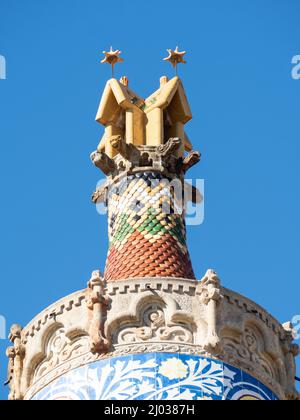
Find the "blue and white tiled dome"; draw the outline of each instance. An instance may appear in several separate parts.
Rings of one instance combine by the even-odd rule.
[[[263,384],[241,370],[219,361],[192,355],[161,353],[131,355],[102,360],[71,371],[50,384],[34,396],[33,400],[199,400],[203,399],[220,400],[277,400],[276,396]]]

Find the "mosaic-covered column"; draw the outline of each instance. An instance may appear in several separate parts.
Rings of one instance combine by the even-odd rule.
[[[163,173],[143,172],[125,177],[111,188],[108,194],[108,204],[110,248],[105,271],[105,278],[108,282],[130,278],[153,277],[169,277],[193,279],[195,278],[186,243],[186,232],[183,209],[176,209],[175,199],[171,191],[172,180],[164,178]],[[178,179],[180,194],[182,191],[182,184]]]

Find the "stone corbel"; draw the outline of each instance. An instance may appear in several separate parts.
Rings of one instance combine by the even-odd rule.
[[[91,159],[94,165],[100,169],[107,176],[115,172],[116,168],[115,162],[107,155],[103,152],[100,152],[96,151],[91,154]]]
[[[206,338],[203,346],[206,351],[209,352],[215,353],[220,351],[221,343],[220,338],[218,334],[217,321],[217,313],[218,305],[222,297],[220,287],[220,281],[215,271],[211,270],[208,270],[205,276],[202,280],[198,287],[197,293],[199,296],[201,303],[207,307],[207,325],[208,329]]]
[[[9,400],[23,400],[23,395],[21,391],[21,381],[23,370],[23,364],[25,356],[25,348],[22,343],[21,332],[22,334],[22,327],[19,325],[12,325],[10,332],[9,339],[14,345],[8,348],[6,354],[9,359],[8,372],[8,378],[7,383],[10,387]]]
[[[291,322],[286,322],[288,323],[283,324],[283,327],[286,332],[286,336],[283,342],[283,349],[285,356],[285,362],[287,378],[286,395],[287,400],[300,400],[300,395],[297,391],[295,385],[296,367],[295,358],[300,355],[300,349],[298,345],[294,343],[294,330],[293,326]]]
[[[109,340],[106,339],[103,332],[104,328],[104,320],[106,315],[107,307],[107,302],[104,296],[104,282],[99,271],[93,271],[91,280],[88,283],[88,292],[86,302],[89,313],[90,325],[89,332],[91,352],[95,354],[98,353],[106,353],[110,346]]]

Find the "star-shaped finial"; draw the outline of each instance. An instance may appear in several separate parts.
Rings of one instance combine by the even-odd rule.
[[[186,55],[186,51],[181,52],[179,51],[179,47],[177,46],[175,50],[169,49],[167,50],[169,54],[170,55],[163,60],[171,63],[174,68],[176,68],[176,72],[177,71],[177,67],[179,63],[186,64],[186,60],[185,62],[184,57]]]
[[[112,75],[114,75],[114,68],[116,64],[120,62],[124,62],[124,59],[120,57],[121,51],[119,50],[113,50],[113,47],[110,47],[110,51],[109,52],[103,51],[103,53],[105,56],[105,57],[101,62],[101,64],[106,64],[106,63],[112,66]]]

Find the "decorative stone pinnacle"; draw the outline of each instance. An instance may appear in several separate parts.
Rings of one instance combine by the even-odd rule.
[[[122,76],[124,77],[121,77],[120,82],[122,84],[126,87],[130,86],[129,85],[129,80],[126,76]]]
[[[182,82],[177,76],[170,80],[166,77],[161,78],[159,89],[145,99],[141,97],[128,87],[128,79],[124,77],[119,81],[113,78],[107,82],[95,120],[105,127],[105,131],[96,151],[92,155],[93,163],[107,175],[115,176],[119,174],[145,167],[163,172],[165,168],[178,175],[185,172],[200,160],[200,154],[193,152],[193,147],[185,131],[185,125],[192,119],[192,115]],[[166,147],[170,139],[175,139],[180,146],[166,157],[161,155],[161,148]],[[126,160],[123,152],[126,151]],[[191,156],[185,155],[187,151]]]
[[[220,286],[220,280],[217,273],[214,269],[208,269],[205,275],[201,281],[201,283],[205,285],[206,284],[212,283],[216,284]]]
[[[160,79],[160,87],[161,87],[165,86],[168,82],[169,80],[167,76],[162,76]]]

